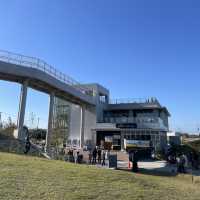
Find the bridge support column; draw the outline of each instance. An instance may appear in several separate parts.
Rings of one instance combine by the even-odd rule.
[[[24,122],[25,114],[25,110],[26,106],[27,94],[28,82],[27,80],[25,81],[24,82],[21,87],[20,100],[19,104],[18,119],[17,124],[18,134],[17,138],[21,140],[24,140],[23,131]]]
[[[86,108],[85,105],[82,105],[81,107],[81,111],[80,126],[80,147],[83,147],[84,145],[84,141],[85,127],[85,112]]]
[[[55,97],[54,93],[51,93],[50,95],[49,110],[48,123],[48,127],[46,137],[45,152],[48,152],[50,146],[52,133],[53,127],[53,115],[54,101]]]

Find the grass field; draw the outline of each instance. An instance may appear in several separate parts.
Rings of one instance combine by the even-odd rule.
[[[160,200],[175,199],[185,200],[200,199],[200,185],[191,183],[191,177],[186,176],[184,177],[164,177],[138,174],[134,174],[130,172],[110,170],[106,169],[98,169],[92,166],[80,165],[76,165],[60,161],[46,160],[41,158],[24,156],[14,154],[0,153],[0,200],[24,199],[28,200],[29,199],[45,200],[50,199],[60,200],[65,199],[104,199],[108,200],[123,199],[123,200],[130,199]]]

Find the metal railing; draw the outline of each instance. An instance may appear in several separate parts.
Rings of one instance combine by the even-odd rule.
[[[9,51],[0,50],[0,60],[5,62],[22,66],[26,67],[35,68],[40,70],[44,72],[62,82],[73,87],[75,89],[84,94],[89,96],[93,96],[94,95],[93,91],[85,86],[84,86],[69,76],[59,71],[55,68],[48,64],[44,61],[38,58],[26,56],[19,54],[8,52]]]
[[[158,100],[156,98],[152,97],[148,98],[139,98],[123,99],[124,98],[120,99],[110,99],[109,102],[111,104],[120,104],[135,103],[158,103]]]

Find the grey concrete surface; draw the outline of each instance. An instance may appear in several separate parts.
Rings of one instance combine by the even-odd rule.
[[[63,82],[48,74],[41,70],[34,68],[22,66],[1,61],[0,62],[0,79],[3,80],[21,83],[28,79],[29,80],[29,84],[28,86],[32,88],[49,94],[53,91],[55,92],[55,96],[62,98],[73,103],[78,104],[84,103],[88,105],[95,105],[95,99],[91,96],[82,93],[78,90],[74,89],[76,88],[71,86]]]

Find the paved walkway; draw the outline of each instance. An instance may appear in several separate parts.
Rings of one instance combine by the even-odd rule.
[[[147,161],[142,161],[138,162],[138,165],[139,169],[143,169],[148,171],[148,170],[152,172],[158,172],[170,174],[173,174],[177,172],[177,166],[175,165],[170,165],[165,161],[156,161],[151,160]],[[124,161],[118,161],[118,168],[121,169],[127,169],[128,167],[128,162]],[[187,169],[187,173],[196,176],[200,176],[200,170],[197,170]]]
[[[175,172],[176,170],[176,165],[168,165],[166,161],[142,161],[138,162],[138,167],[141,169],[149,170],[153,170],[163,172],[169,172],[167,173]],[[122,169],[127,169],[128,167],[128,162],[124,161],[118,161],[118,167]]]

